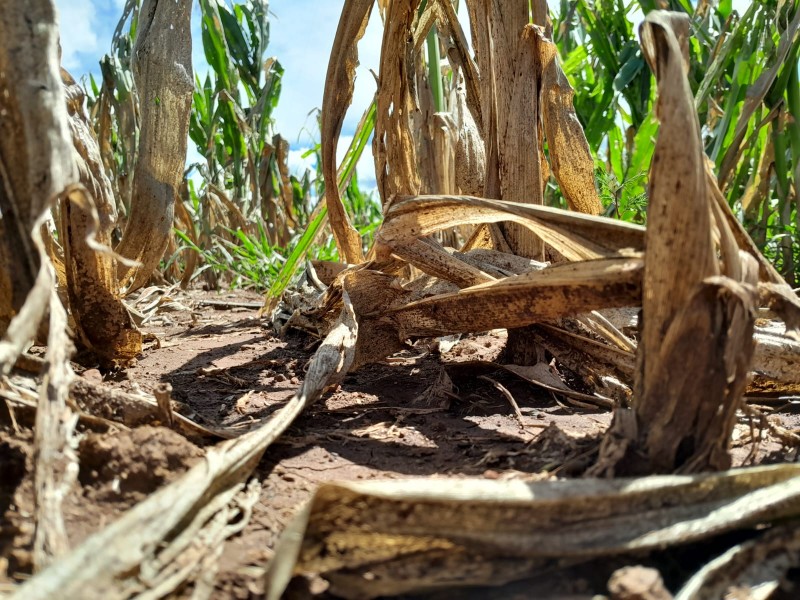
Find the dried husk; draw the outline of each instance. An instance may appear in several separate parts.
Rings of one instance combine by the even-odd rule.
[[[418,174],[418,163],[411,123],[411,115],[416,109],[416,100],[410,86],[414,69],[414,45],[409,35],[421,0],[394,0],[389,4],[383,36],[377,98],[377,108],[373,148],[378,189],[384,206],[392,200],[396,194],[415,195],[420,192],[420,182]]]

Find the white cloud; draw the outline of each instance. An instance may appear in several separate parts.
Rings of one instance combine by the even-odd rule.
[[[343,2],[321,2],[317,0],[272,0],[269,7],[271,12],[269,53],[278,57],[285,70],[281,98],[275,113],[278,131],[292,143],[304,145],[319,138],[315,109],[321,108],[325,77],[329,58]],[[368,69],[377,71],[382,32],[382,26],[378,12],[374,9],[371,21],[359,46],[360,64],[356,74],[356,83],[353,102],[343,128],[345,134],[353,131],[363,112],[368,106],[375,92],[375,82]]]
[[[103,52],[101,48],[97,34],[99,28],[96,19],[96,10],[92,0],[55,0],[61,34],[62,56],[62,63],[66,69],[72,71],[84,68],[87,58],[98,58]],[[104,43],[110,45],[110,36]],[[76,77],[83,73],[73,73]]]
[[[371,141],[365,147],[357,166],[358,183],[362,190],[368,191],[376,187],[376,181],[375,168]],[[344,158],[346,152],[353,139],[353,135],[344,135],[340,137],[337,149],[337,162],[341,162]]]
[[[302,156],[311,148],[307,147],[290,150],[287,161],[290,173],[299,177],[308,169],[314,171],[316,163],[316,158],[313,154],[306,157]]]
[[[358,182],[363,191],[372,191],[376,186],[376,179],[371,142],[364,149],[357,167]],[[290,173],[298,177],[302,175],[306,169],[314,169],[316,165],[316,158],[313,154],[304,158],[303,155],[309,150],[311,146],[301,146],[289,151],[288,164]],[[353,135],[342,135],[337,150],[337,162],[342,161],[349,146],[353,139]]]

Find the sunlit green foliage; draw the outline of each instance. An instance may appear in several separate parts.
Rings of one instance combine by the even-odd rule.
[[[726,197],[760,247],[777,265],[789,282],[796,286],[800,252],[798,237],[797,180],[800,175],[800,134],[797,72],[800,37],[797,33],[798,0],[763,0],[751,3],[742,15],[731,9],[731,2],[670,0],[667,8],[688,13],[691,19],[691,32],[689,77],[699,114],[706,149]],[[609,207],[608,214],[640,222],[645,218],[647,176],[658,126],[652,116],[654,89],[650,72],[644,62],[632,24],[650,10],[663,7],[664,2],[609,0],[560,0],[553,34],[562,54],[564,69],[575,89],[575,106],[597,160],[600,192]]]
[[[273,112],[279,100],[283,70],[278,60],[265,58],[269,42],[269,19],[265,3],[255,0],[199,0],[203,52],[209,68],[197,77],[189,135],[201,159],[191,168],[177,215],[177,239],[165,264],[167,276],[188,284],[200,277],[210,286],[231,285],[268,289],[268,298],[278,297],[308,258],[336,259],[336,249],[328,231],[322,179],[317,169],[295,177],[287,169],[288,144],[276,133]],[[731,2],[668,0],[668,8],[690,14],[691,32],[689,76],[700,118],[705,147],[727,199],[756,242],[793,285],[797,286],[800,252],[797,190],[800,173],[800,85],[798,79],[800,0],[763,0],[751,3],[742,15],[731,9]],[[655,0],[558,0],[550,5],[564,70],[575,89],[574,105],[596,159],[598,188],[608,216],[646,223],[648,171],[659,126],[652,114],[656,86],[642,55],[634,25],[648,12],[665,4]],[[129,0],[112,44],[112,52],[101,61],[102,81],[90,80],[89,103],[122,215],[126,214],[137,139],[135,97],[130,70],[130,57],[139,1]],[[346,207],[367,248],[381,217],[378,202],[358,189],[355,167],[374,129],[375,103],[366,111],[338,173]],[[548,183],[546,199],[556,206],[562,201],[553,181]],[[432,35],[427,45],[429,63],[436,64],[438,44]]]

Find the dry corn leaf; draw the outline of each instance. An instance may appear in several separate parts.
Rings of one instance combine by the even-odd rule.
[[[399,246],[394,249],[394,254],[407,261],[425,273],[454,283],[462,287],[467,287],[494,280],[495,278],[473,265],[450,254],[436,242],[425,237]]]
[[[570,260],[593,259],[616,254],[628,249],[636,251],[644,250],[644,227],[606,218],[546,207],[466,196],[422,196],[418,197],[402,197],[387,211],[384,222],[376,235],[376,240],[396,250],[416,238],[424,237],[443,229],[459,225],[478,224],[512,221],[528,228]]]
[[[521,327],[597,309],[637,305],[641,300],[642,259],[633,257],[607,259],[564,264],[467,288],[455,293],[432,297],[375,314],[396,324],[401,339],[412,337],[427,337],[504,328]]]
[[[352,101],[356,68],[358,64],[357,44],[363,35],[375,0],[346,0],[343,6],[331,54],[326,77],[321,119],[321,152],[323,171],[327,192],[325,197],[330,222],[336,242],[343,259],[349,263],[359,263],[363,261],[360,235],[353,227],[345,210],[339,194],[336,161],[337,144],[347,109]]]
[[[562,562],[567,565],[594,558],[630,555],[712,538],[727,532],[775,523],[800,512],[800,468],[796,464],[738,470],[709,475],[654,477],[638,479],[561,481],[530,483],[519,481],[453,480],[442,486],[442,481],[416,480],[327,484],[320,487],[283,534],[266,577],[267,599],[278,599],[293,575],[321,575],[332,583],[331,592],[346,598],[370,598],[473,585],[498,585],[530,575],[534,569]]]
[[[541,96],[542,121],[549,149],[550,164],[559,186],[571,209],[584,213],[596,215],[601,213],[603,208],[595,188],[594,161],[582,127],[573,106],[574,91],[562,70],[558,60],[558,50],[555,44],[547,38],[543,30],[535,26],[531,26],[526,30],[542,65]]]
[[[483,248],[477,248],[463,252],[458,252],[448,249],[446,250],[463,261],[476,267],[498,279],[504,277],[539,270],[546,268],[548,264],[507,253]]]
[[[625,351],[609,344],[600,342],[594,337],[587,333],[578,334],[567,327],[569,320],[564,320],[560,326],[551,323],[537,325],[532,332],[533,339],[554,356],[559,363],[581,377],[584,383],[593,387],[598,394],[613,398],[618,401],[620,406],[629,406],[635,370],[635,353]]]

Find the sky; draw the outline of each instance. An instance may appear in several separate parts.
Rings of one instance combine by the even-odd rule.
[[[285,70],[281,98],[275,113],[276,130],[291,143],[289,162],[291,171],[301,175],[303,168],[313,166],[313,158],[302,159],[302,154],[320,140],[315,110],[321,107],[324,82],[328,61],[343,0],[271,0],[269,4],[270,16],[270,42],[267,54],[278,58]],[[99,76],[98,60],[110,49],[110,40],[126,0],[55,0],[59,15],[62,35],[63,65],[77,78],[91,72]],[[370,103],[375,90],[375,81],[369,70],[378,71],[382,29],[378,12],[374,9],[371,21],[359,46],[360,65],[357,71],[354,98],[343,127],[339,148],[340,159],[348,146],[361,115]],[[193,12],[193,54],[195,70],[202,75],[208,68],[203,57],[198,23],[199,9],[196,3]],[[374,189],[376,177],[369,144],[359,165],[359,182],[365,190]],[[750,0],[733,0],[733,6],[741,12],[748,6]]]

